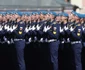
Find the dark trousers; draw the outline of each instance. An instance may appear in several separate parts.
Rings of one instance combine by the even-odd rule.
[[[15,45],[17,56],[18,63],[19,69],[20,70],[26,70],[25,66],[24,55],[25,42],[24,40],[19,40],[21,41],[15,41]]]
[[[82,53],[82,67],[83,69],[81,70],[85,70],[85,42],[81,43],[83,44]]]
[[[53,65],[53,70],[58,70],[58,54],[59,42],[57,41],[55,42],[50,42],[49,45],[51,58],[51,61]]]
[[[82,70],[82,66],[81,57],[82,48],[82,44],[80,43],[75,43],[77,44],[72,44],[71,46],[73,55],[72,56],[71,62],[72,66],[73,69],[71,70]]]
[[[70,70],[70,54],[71,50],[70,47],[70,43],[60,43],[59,48],[59,52],[58,50],[59,54],[59,70]]]

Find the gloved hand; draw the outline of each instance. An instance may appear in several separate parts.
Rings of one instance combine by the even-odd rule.
[[[13,30],[17,29],[16,28],[16,26],[13,26]]]
[[[70,29],[71,32],[75,30],[74,29],[72,26]]]
[[[43,31],[46,32],[52,27],[49,26],[45,27],[47,26],[45,26]]]
[[[85,27],[82,27],[83,31],[85,30]]]
[[[60,33],[63,32],[63,28],[60,27]]]
[[[33,39],[29,38],[29,42],[32,42],[32,40]]]
[[[43,30],[43,32],[46,32],[47,30],[46,25]]]
[[[37,30],[40,30],[41,26],[38,25],[36,26]]]
[[[11,43],[14,43],[13,39],[11,39]]]
[[[3,38],[5,42],[7,42],[7,38],[4,36]]]
[[[33,30],[37,29],[35,27],[35,25],[33,25],[32,30]]]
[[[47,26],[47,30],[50,30],[51,27],[49,26]]]
[[[28,29],[28,31],[32,30],[32,29],[31,25]]]
[[[66,26],[63,28],[66,30],[70,29]]]
[[[30,30],[26,27],[25,30],[26,33]]]
[[[10,41],[7,41],[7,44],[11,44]]]
[[[13,32],[12,26],[10,29],[10,32]]]
[[[43,38],[42,39],[41,37],[40,42],[43,42]]]

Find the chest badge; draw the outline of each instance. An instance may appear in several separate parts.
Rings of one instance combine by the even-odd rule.
[[[57,28],[55,27],[52,29],[56,31]]]
[[[78,29],[78,32],[81,32],[81,29]]]
[[[80,36],[80,33],[77,33],[77,36]]]
[[[53,34],[56,34],[56,31],[53,31]]]
[[[22,34],[22,31],[19,31],[19,34]]]

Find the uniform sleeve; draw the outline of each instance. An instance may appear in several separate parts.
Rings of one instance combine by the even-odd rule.
[[[65,33],[69,36],[71,32],[69,31],[71,30],[66,30]]]
[[[85,30],[83,30],[82,33],[85,37]]]
[[[59,33],[60,32],[54,31],[49,31],[51,30],[47,31],[47,33],[50,39],[58,39]]]

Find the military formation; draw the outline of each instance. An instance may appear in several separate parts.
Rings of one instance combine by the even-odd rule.
[[[78,13],[74,11],[73,11],[69,14],[65,13],[67,12],[57,13],[53,11],[34,11],[30,12],[14,11],[7,11],[5,12],[0,12],[0,43],[2,44],[7,43],[8,45],[13,44],[14,44],[16,49],[17,57],[18,62],[19,70],[26,70],[26,67],[24,59],[24,49],[26,44],[30,44],[32,42],[34,44],[38,43],[39,44],[41,45],[38,45],[43,47],[42,44],[46,44],[47,42],[46,48],[47,46],[49,47],[51,63],[53,64],[53,70],[65,70],[66,67],[66,70],[69,70],[65,63],[68,62],[67,64],[70,64],[71,70],[82,70],[82,66],[81,57],[82,48],[85,47],[85,14]],[[69,56],[71,58],[66,58]],[[60,67],[61,66],[63,67]]]

